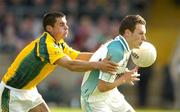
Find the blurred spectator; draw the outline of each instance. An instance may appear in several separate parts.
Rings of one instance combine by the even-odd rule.
[[[59,11],[60,10],[65,12],[64,2],[61,0],[52,0],[50,4],[51,4],[49,7],[49,11]],[[60,8],[60,6],[61,6],[61,7]]]
[[[15,17],[12,12],[7,12],[4,16],[5,19],[4,20],[1,27],[2,27],[1,31],[2,35],[2,46],[3,52],[9,53],[13,53],[16,49],[17,48],[17,44],[14,42],[17,41],[17,34],[16,36],[17,30],[16,21]]]
[[[122,19],[125,15],[126,17],[126,14],[128,14],[130,10],[130,4],[128,0],[121,0],[118,5],[117,8],[114,13],[114,17],[118,19]]]
[[[171,59],[170,70],[173,82],[174,88],[175,102],[174,107],[180,109],[180,38],[178,38],[175,50],[174,51],[173,55]]]
[[[19,27],[18,38],[20,42],[19,43],[21,46],[20,45],[18,50],[20,50],[31,41],[33,40],[33,36],[34,36],[32,32],[33,30],[33,23],[34,21],[32,17],[28,16],[22,20],[19,25]]]
[[[70,100],[70,107],[75,108],[79,108],[80,106],[80,98],[79,97],[81,93],[80,90],[81,92],[80,88],[81,88],[82,77],[80,77],[80,79],[79,77],[75,83],[75,85],[73,85],[73,90],[72,88],[69,92]]]
[[[8,5],[9,6],[20,6],[22,4],[23,0],[6,0],[6,2]]]
[[[91,30],[92,20],[89,18],[91,17],[85,16],[83,17],[82,17],[80,21],[79,26],[76,30],[75,36],[74,43],[76,43],[76,48],[79,50],[87,51],[87,49],[85,47],[85,43],[89,37],[90,36]]]
[[[110,22],[107,16],[103,15],[101,15],[98,19],[96,23],[96,27],[93,23],[91,26],[90,31],[93,33],[90,33],[89,37],[85,43],[85,47],[86,47],[88,51],[94,51],[102,44],[106,41],[108,36],[109,36],[110,28],[111,28],[110,26]],[[92,44],[93,42],[93,46]]]
[[[38,22],[43,13],[49,10],[54,11],[54,10],[59,11],[59,10],[64,11],[68,16],[69,14],[76,25],[73,26],[77,29],[73,31],[71,35],[76,37],[74,38],[80,38],[79,35],[85,35],[82,40],[81,42],[77,41],[69,41],[74,43],[74,45],[78,45],[79,49],[95,50],[99,45],[105,41],[107,37],[113,37],[110,33],[111,28],[107,28],[112,24],[108,21],[111,19],[116,20],[121,19],[121,17],[129,13],[130,13],[130,9],[132,9],[135,4],[136,4],[142,1],[143,0],[139,0],[139,2],[133,2],[122,0],[113,0],[109,1],[97,0],[69,0],[65,1],[53,0],[52,1],[46,0],[1,0],[0,3],[0,16],[0,30],[1,38],[3,37],[5,38],[2,30],[4,26],[4,21],[7,21],[3,17],[7,11],[13,12],[14,16],[12,19],[18,18],[18,20],[13,20],[11,21],[15,21],[14,28],[15,26],[15,37],[18,37],[17,40],[19,44],[17,45],[17,49],[21,49],[28,41],[27,39],[31,39],[35,34],[35,38],[37,35],[41,30],[40,26]],[[88,31],[83,31],[82,24],[84,24],[84,21],[90,21],[89,25],[92,29],[87,32]],[[90,42],[95,42],[95,47],[89,46]],[[31,30],[38,30],[33,34],[32,34]],[[26,38],[22,35],[27,35],[27,37]],[[91,41],[90,37],[94,37]],[[139,9],[137,10],[141,10],[141,6]],[[85,18],[89,18],[89,20],[87,19],[83,19]],[[78,33],[82,31],[82,34]],[[134,5],[132,5],[130,4],[134,3]],[[81,45],[84,44],[87,43],[86,45]],[[143,9],[145,7],[143,6],[142,6]],[[94,33],[98,33],[97,35]]]
[[[109,30],[110,34],[108,34],[112,36],[110,37],[114,37],[119,34],[118,26],[120,26],[120,22],[116,19],[112,21],[111,20],[110,27],[110,32]],[[108,41],[108,38],[107,39]]]
[[[39,92],[42,92],[42,95],[45,101],[49,103],[51,104],[49,105],[66,105],[63,103],[67,102],[65,100],[65,98],[68,98],[68,96],[69,95],[65,94],[65,90],[61,86],[59,82],[60,81],[54,78],[53,80],[49,81],[49,82],[45,90],[40,89],[41,91]]]

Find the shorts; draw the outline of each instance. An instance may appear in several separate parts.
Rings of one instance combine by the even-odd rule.
[[[81,104],[82,112],[135,112],[135,111],[130,104],[126,101],[124,97],[120,92],[115,90],[115,91],[112,92],[111,95],[104,100],[103,101],[89,102],[86,100],[82,98],[81,99]]]
[[[0,112],[27,112],[31,109],[35,107],[44,102],[44,101],[41,95],[38,93],[37,88],[32,89],[30,90],[26,90],[16,89],[6,85],[2,82],[0,84]]]

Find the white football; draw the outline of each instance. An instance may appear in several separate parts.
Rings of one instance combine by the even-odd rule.
[[[157,57],[157,53],[156,49],[153,44],[152,44],[149,42],[143,42],[139,48],[132,49],[131,56],[133,63],[140,67],[148,67],[152,65],[155,61]]]

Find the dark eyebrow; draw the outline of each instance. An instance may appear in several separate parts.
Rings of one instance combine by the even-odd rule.
[[[66,24],[63,22],[58,23],[61,25],[62,25]]]
[[[145,34],[145,33],[141,31],[142,32],[138,32],[141,34]]]

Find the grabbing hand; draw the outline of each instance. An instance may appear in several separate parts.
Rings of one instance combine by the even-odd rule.
[[[108,56],[102,60],[100,60],[97,66],[98,66],[98,68],[104,72],[107,72],[113,75],[115,75],[118,67],[118,64],[111,61],[110,62],[111,57],[109,56]]]

